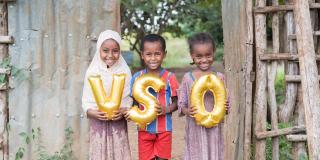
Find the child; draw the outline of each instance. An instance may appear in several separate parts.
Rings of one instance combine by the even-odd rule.
[[[179,90],[179,98],[178,103],[179,111],[181,115],[185,114],[186,115],[185,154],[184,160],[223,160],[224,148],[223,138],[222,131],[222,124],[208,129],[196,124],[195,120],[191,117],[195,114],[196,110],[189,106],[190,104],[190,94],[192,86],[195,80],[199,78],[204,75],[213,73],[223,79],[223,74],[218,72],[214,73],[211,66],[214,60],[215,45],[213,39],[209,34],[205,33],[200,33],[194,35],[188,40],[191,58],[192,58],[193,62],[191,63],[196,65],[196,68],[189,72],[185,74],[181,83]],[[212,111],[214,106],[213,107],[214,98],[212,92],[207,92],[204,97],[204,101],[205,107],[207,111]]]
[[[138,134],[138,142],[139,158],[140,160],[161,159],[171,159],[172,128],[172,122],[171,115],[177,108],[177,94],[178,82],[174,74],[161,67],[161,65],[166,54],[166,46],[164,38],[158,35],[154,34],[146,35],[142,40],[140,48],[141,51],[140,56],[143,61],[146,68],[134,74],[131,83],[131,91],[134,82],[137,78],[143,74],[147,73],[151,73],[159,76],[166,84],[165,89],[161,89],[158,94],[151,89],[149,91],[158,99],[159,105],[157,108],[159,116],[144,129],[139,129]],[[142,108],[144,106],[138,105]]]
[[[92,61],[85,75],[82,103],[83,109],[89,119],[90,133],[90,147],[89,156],[91,160],[131,160],[131,155],[129,145],[127,129],[127,122],[120,111],[116,111],[112,121],[107,121],[106,117],[103,112],[98,111],[91,87],[88,81],[88,77],[92,75],[100,75],[107,95],[110,95],[113,74],[119,74],[124,73],[126,76],[125,84],[120,108],[124,108],[132,106],[132,100],[130,96],[130,86],[131,72],[125,61],[121,55],[120,51],[121,37],[117,32],[110,30],[106,30],[100,34],[97,43],[96,52]]]

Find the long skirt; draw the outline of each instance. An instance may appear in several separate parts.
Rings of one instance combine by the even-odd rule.
[[[128,136],[127,121],[124,119],[117,121],[102,121],[95,119],[90,119],[90,149],[89,154],[90,160],[131,160],[131,156]]]

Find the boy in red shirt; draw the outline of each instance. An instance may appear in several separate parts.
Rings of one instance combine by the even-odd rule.
[[[172,113],[177,110],[177,96],[178,82],[174,74],[161,67],[161,65],[166,54],[166,46],[164,38],[155,34],[151,34],[144,37],[141,44],[140,49],[141,51],[140,56],[144,63],[145,69],[139,71],[134,74],[131,80],[131,94],[133,84],[137,78],[143,74],[148,73],[152,73],[159,76],[166,84],[165,89],[161,89],[157,94],[151,87],[148,91],[157,98],[160,105],[156,108],[158,109],[160,115],[152,122],[143,129],[139,129],[138,136],[139,160],[162,159],[171,159],[172,133],[172,121],[171,117]],[[140,108],[144,106],[139,105]]]

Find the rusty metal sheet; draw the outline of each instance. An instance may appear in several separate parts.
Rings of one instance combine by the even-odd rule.
[[[81,102],[82,87],[85,71],[95,51],[95,41],[91,40],[96,38],[100,32],[106,29],[114,29],[119,30],[120,26],[120,1],[114,0],[57,0],[53,1],[35,0],[17,0],[13,2],[8,2],[9,34],[15,38],[14,44],[10,44],[9,51],[12,65],[20,69],[23,73],[12,77],[13,81],[12,88],[9,93],[9,153],[10,159],[14,159],[16,153],[19,147],[24,147],[26,149],[23,159],[36,159],[36,145],[32,143],[31,145],[26,145],[19,134],[25,132],[31,134],[31,130],[40,127],[41,131],[41,144],[45,146],[49,153],[53,153],[61,148],[65,142],[64,129],[71,126],[74,132],[73,137],[74,141],[73,150],[77,159],[88,159],[88,124],[86,118],[82,115]]]

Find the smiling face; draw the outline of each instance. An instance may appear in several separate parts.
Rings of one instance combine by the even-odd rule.
[[[206,71],[210,69],[214,59],[214,49],[211,43],[197,43],[199,44],[194,44],[192,48],[191,55],[192,58],[195,64],[200,70],[205,71]]]
[[[106,39],[102,44],[100,48],[100,57],[103,62],[109,67],[113,66],[118,60],[120,56],[120,47],[118,43],[115,40],[111,39]]]
[[[145,41],[143,45],[144,45],[143,51],[141,51],[141,58],[144,62],[147,68],[151,71],[156,71],[160,70],[162,62],[165,57],[165,52],[162,47],[161,43],[158,41],[151,42]]]

